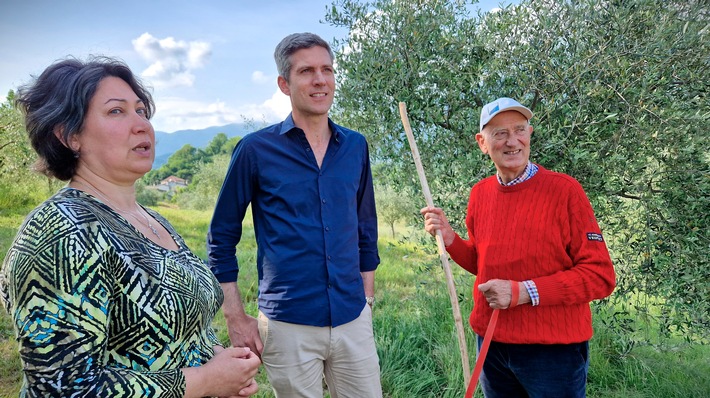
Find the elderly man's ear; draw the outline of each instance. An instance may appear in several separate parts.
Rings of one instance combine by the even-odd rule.
[[[485,154],[488,154],[488,151],[484,136],[482,132],[480,132],[475,135],[475,138],[481,151]]]

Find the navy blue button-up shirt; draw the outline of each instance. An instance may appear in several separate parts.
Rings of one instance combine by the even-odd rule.
[[[237,144],[215,208],[208,235],[209,265],[220,283],[237,281],[238,269],[236,246],[242,235],[242,223],[247,207],[251,204],[257,247],[257,264],[259,284],[259,308],[269,319],[312,326],[338,326],[356,319],[366,303],[361,272],[374,271],[380,262],[377,247],[377,222],[368,147],[364,135],[329,122],[332,135],[320,169],[303,131],[289,117],[285,121],[244,136]]]

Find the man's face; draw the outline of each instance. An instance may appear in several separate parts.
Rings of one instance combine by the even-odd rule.
[[[504,182],[508,182],[522,174],[528,162],[530,153],[530,138],[533,130],[524,115],[516,111],[506,111],[500,113],[493,118],[476,137],[480,149],[490,156]]]
[[[304,117],[327,115],[332,104],[335,88],[335,78],[334,69],[329,53],[325,48],[318,46],[305,49],[301,49],[292,54],[290,58],[292,65],[288,82],[282,77],[278,78],[279,89],[291,98],[292,110],[294,114]]]

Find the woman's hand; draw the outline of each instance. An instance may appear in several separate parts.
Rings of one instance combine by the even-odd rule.
[[[182,369],[186,380],[186,389],[185,398],[192,397],[216,396],[229,397],[233,396],[242,397],[248,397],[258,391],[258,386],[254,379],[261,363],[260,359],[247,347],[229,347],[215,353],[212,359],[202,366]]]

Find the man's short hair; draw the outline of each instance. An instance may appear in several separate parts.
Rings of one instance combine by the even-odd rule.
[[[279,75],[283,77],[288,83],[292,65],[290,58],[296,51],[317,46],[325,48],[328,52],[332,63],[334,59],[334,55],[329,44],[319,36],[312,33],[305,32],[303,33],[296,33],[286,36],[276,47],[274,53],[274,57]]]

